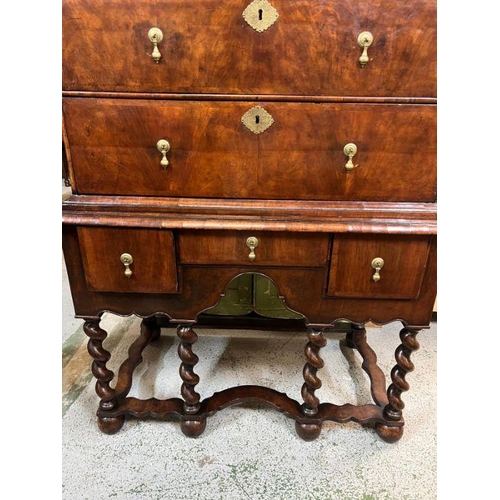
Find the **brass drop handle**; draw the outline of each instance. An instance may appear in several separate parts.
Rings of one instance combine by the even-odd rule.
[[[254,261],[256,257],[255,250],[255,249],[258,245],[258,239],[255,237],[251,237],[247,238],[246,243],[247,246],[250,250],[248,257],[250,261]]]
[[[357,152],[357,146],[353,143],[349,143],[345,145],[343,150],[344,154],[348,157],[348,161],[345,165],[345,170],[350,171],[354,169],[354,165],[352,160],[354,156]]]
[[[363,67],[369,62],[368,51],[367,53],[368,47],[373,43],[373,36],[370,32],[367,31],[360,33],[357,39],[358,44],[363,50],[362,54],[359,59],[359,64]]]
[[[127,278],[131,277],[133,273],[131,269],[130,270],[130,266],[133,262],[133,258],[130,254],[126,253],[123,253],[120,257],[120,261],[124,264],[125,268],[125,269],[124,273]]]
[[[384,261],[382,258],[378,257],[374,259],[373,259],[371,263],[372,268],[376,271],[375,272],[372,277],[372,278],[374,282],[378,282],[381,278],[380,273],[380,271],[384,265]]]
[[[158,48],[158,44],[163,40],[163,33],[159,28],[153,27],[148,32],[148,36],[149,40],[153,43],[153,51],[151,55],[153,59],[158,64],[161,58],[161,54]]]
[[[167,153],[170,149],[170,144],[167,140],[163,139],[162,139],[157,142],[157,148],[160,152],[162,154],[162,158],[160,162],[160,164],[163,168],[167,168],[169,164],[169,162],[166,155]]]

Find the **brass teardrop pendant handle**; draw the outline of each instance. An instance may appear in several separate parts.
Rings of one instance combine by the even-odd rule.
[[[380,271],[384,265],[384,260],[379,257],[372,260],[371,265],[375,272],[372,277],[372,278],[374,282],[378,282],[381,278]]]
[[[163,40],[163,33],[159,28],[153,27],[148,32],[148,36],[149,40],[153,43],[153,51],[151,55],[153,59],[158,64],[161,58],[161,54],[158,48],[158,44]]]
[[[160,162],[160,164],[163,168],[167,168],[169,164],[169,162],[167,158],[167,153],[170,149],[170,145],[168,141],[164,139],[162,139],[157,142],[157,148],[160,152],[162,154],[162,158]]]
[[[368,51],[368,47],[372,44],[373,40],[373,36],[370,32],[367,31],[360,33],[357,39],[358,44],[363,50],[362,54],[359,59],[359,64],[363,67],[369,62]]]
[[[120,257],[120,261],[122,262],[125,267],[125,269],[124,273],[127,278],[131,277],[133,273],[131,269],[130,270],[130,266],[133,262],[133,258],[130,254],[126,253],[123,253]]]
[[[248,257],[250,261],[254,261],[256,257],[255,250],[255,249],[258,245],[258,239],[255,237],[249,237],[246,241],[247,246],[250,250]]]
[[[355,166],[352,160],[355,155],[356,155],[357,151],[357,146],[353,143],[349,143],[345,145],[343,150],[344,154],[348,157],[348,161],[345,165],[345,170],[349,171],[353,170]]]

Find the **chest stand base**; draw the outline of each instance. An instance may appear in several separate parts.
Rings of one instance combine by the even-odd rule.
[[[252,402],[264,403],[294,419],[297,433],[303,440],[313,440],[319,436],[323,422],[328,420],[340,423],[352,421],[374,429],[382,440],[392,443],[402,438],[404,423],[402,412],[404,405],[400,395],[410,388],[404,376],[415,368],[410,359],[411,353],[419,348],[416,336],[419,330],[403,328],[400,333],[401,343],[395,352],[396,363],[391,372],[392,382],[386,390],[385,375],[377,364],[376,354],[366,342],[366,329],[362,326],[352,325],[352,329],[346,334],[345,343],[348,347],[357,350],[362,359],[362,369],[368,374],[373,403],[363,405],[320,403],[315,393],[322,385],[318,373],[325,363],[319,354],[327,342],[323,330],[309,327],[307,331],[308,342],[305,347],[306,362],[303,370],[302,403],[270,388],[253,385],[232,387],[217,393],[201,401],[195,389],[200,379],[194,370],[199,358],[193,351],[193,345],[199,339],[191,324],[182,324],[177,327],[177,334],[180,339],[178,353],[181,362],[179,372],[182,383],[180,389],[182,398],[156,399],[142,399],[127,397],[132,385],[133,371],[143,361],[142,353],[148,344],[158,339],[160,335],[160,328],[153,317],[144,319],[141,324],[140,335],[129,348],[128,357],[119,368],[114,389],[110,384],[116,375],[105,366],[112,356],[102,345],[108,334],[99,326],[100,318],[88,319],[83,326],[88,339],[88,352],[93,359],[92,372],[96,380],[95,390],[100,399],[97,415],[99,429],[104,433],[113,434],[120,430],[125,421],[125,417],[146,418],[164,420],[174,417],[179,418],[181,430],[186,436],[197,437],[204,431],[208,417],[223,409],[236,404]]]

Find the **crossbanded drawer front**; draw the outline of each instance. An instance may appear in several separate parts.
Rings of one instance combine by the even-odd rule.
[[[327,295],[342,298],[418,299],[428,259],[430,244],[430,236],[416,235],[391,235],[369,234],[354,235],[348,234],[336,234],[334,237]]]
[[[326,267],[328,259],[330,235],[323,233],[292,233],[249,231],[179,231],[179,259],[181,264],[190,265],[221,265],[291,267]]]
[[[401,201],[436,201],[436,106],[427,105],[340,104],[279,103],[179,101],[123,99],[64,98],[63,107],[76,191],[81,194],[135,195],[267,199]],[[168,143],[168,149],[158,149],[161,139]]]
[[[172,0],[153,2],[146,0],[63,0],[63,90],[196,93],[277,94],[365,96],[436,97],[436,0],[423,0],[408,2],[388,0],[346,0],[322,2],[310,0],[270,0],[263,5],[250,6],[251,0],[230,1],[210,0]],[[363,35],[367,31],[373,38],[364,55]],[[243,15],[247,8],[257,9],[257,22],[251,24],[252,15]],[[148,38],[151,28],[159,28],[162,37]]]
[[[176,293],[178,289],[175,248],[172,231],[160,230],[96,227],[78,227],[78,238],[84,267],[85,277],[89,290],[101,292],[162,293]]]

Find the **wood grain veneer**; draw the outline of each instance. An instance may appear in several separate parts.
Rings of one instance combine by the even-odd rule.
[[[372,96],[436,96],[436,33],[435,0],[405,2],[390,0],[342,0],[337,2],[302,0],[272,0],[271,4],[278,10],[279,17],[272,27],[262,33],[257,33],[243,20],[242,13],[250,1],[233,0],[222,3],[217,0],[174,0],[155,2],[147,0],[64,0],[63,5],[63,90],[73,90],[196,93],[269,94]],[[369,50],[370,63],[363,68],[358,63],[361,51],[356,38],[363,31],[373,32],[374,40]],[[159,47],[163,59],[156,65],[151,58],[152,45],[147,36],[148,30],[154,26],[159,27],[165,36]]]
[[[63,202],[63,248],[76,315],[83,319],[99,399],[98,428],[109,434],[119,431],[126,417],[165,419],[179,417],[184,435],[195,437],[203,432],[208,417],[231,404],[253,401],[268,404],[295,420],[297,434],[306,441],[317,438],[324,421],[355,421],[372,427],[385,442],[400,440],[404,426],[402,393],[409,389],[406,375],[414,368],[410,356],[418,348],[417,331],[430,325],[436,294],[437,238],[436,107],[436,0],[267,0],[279,14],[273,25],[258,33],[242,17],[251,0],[63,0],[62,100],[64,145],[72,195]],[[234,279],[251,272],[274,282],[278,301],[297,314],[293,324],[305,327],[302,403],[267,387],[240,385],[202,399],[197,389],[196,327],[223,298]],[[322,351],[328,341],[325,332],[340,321],[346,324],[345,347],[357,350],[371,385],[372,405],[338,405],[320,402]],[[129,398],[133,374],[148,344],[158,339],[163,324],[177,326],[181,399]],[[100,320],[103,312],[143,317],[139,337],[133,342],[114,382]],[[375,354],[366,341],[365,323],[384,324],[395,321],[403,323],[388,386]],[[240,119],[257,104],[273,117],[273,124],[260,134],[252,133]],[[153,26],[162,30],[161,57],[155,64],[148,32]],[[368,31],[373,35],[366,64],[360,64],[359,33]],[[157,141],[169,140],[168,168],[161,167]],[[352,170],[346,170],[345,144],[357,145]],[[379,281],[374,281],[373,258],[384,259]],[[120,257],[125,252],[133,256],[129,278]],[[246,239],[251,236],[259,239],[252,261]],[[265,15],[264,0],[254,0]]]
[[[194,192],[200,197],[330,200],[434,201],[436,197],[436,106],[408,105],[269,103],[263,107],[273,116],[275,123],[262,134],[257,135],[249,131],[241,122],[241,116],[255,105],[250,102],[196,102],[67,98],[63,103],[72,158],[72,170],[75,181],[75,192],[86,194],[100,194],[188,196]],[[161,155],[155,145],[162,137],[170,141],[171,149],[167,155],[170,165],[165,169],[160,166]],[[358,151],[353,160],[356,167],[349,173],[345,167],[348,159],[342,149],[351,141],[357,145]]]
[[[171,231],[157,231],[145,229],[139,229],[129,230],[121,228],[93,227],[78,227],[78,236],[83,262],[85,277],[89,290],[101,292],[132,292],[175,293],[177,289],[177,272],[174,239]],[[129,278],[124,274],[125,268],[119,259],[123,253],[132,254],[134,261],[130,267],[132,274]]]

